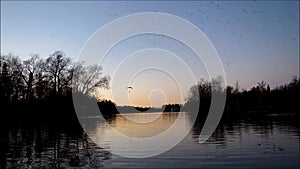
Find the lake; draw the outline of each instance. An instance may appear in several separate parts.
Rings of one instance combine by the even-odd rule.
[[[0,161],[0,168],[279,168],[299,168],[299,152],[300,128],[293,115],[289,115],[281,116],[277,114],[272,114],[260,117],[243,117],[220,124],[212,137],[202,144],[198,143],[198,139],[201,129],[198,125],[191,124],[191,119],[188,113],[182,112],[177,113],[140,113],[110,116],[107,120],[111,127],[106,124],[99,122],[92,126],[88,126],[89,130],[88,135],[80,130],[72,127],[59,127],[55,125],[14,125],[10,127],[1,128]],[[177,118],[180,122],[180,127],[174,135],[192,128],[178,145],[170,150],[156,156],[148,158],[127,158],[110,153],[110,147],[121,139],[111,135],[113,129],[127,136],[139,138],[145,138],[154,136],[166,130],[173,124]],[[127,153],[138,153],[134,149],[124,142],[124,144],[118,144],[120,150]],[[106,144],[100,147],[92,141],[99,139]],[[133,123],[129,120],[143,122],[144,124]],[[158,149],[164,149],[164,144],[159,144]],[[145,148],[139,151],[152,151],[152,149]],[[170,140],[165,139],[159,141],[165,143]],[[89,117],[92,119],[97,120],[97,117]],[[154,118],[156,122],[146,123],[153,120]]]

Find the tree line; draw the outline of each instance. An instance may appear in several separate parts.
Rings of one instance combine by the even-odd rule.
[[[40,58],[38,54],[33,54],[27,59],[22,61],[19,57],[12,54],[4,55],[0,55],[0,111],[4,111],[14,117],[12,113],[14,111],[27,117],[26,113],[20,113],[20,111],[38,109],[34,115],[49,114],[49,118],[56,110],[52,107],[60,107],[60,113],[63,108],[65,112],[73,113],[72,92],[89,97],[94,95],[99,88],[109,88],[110,77],[102,75],[102,67],[98,65],[85,65],[84,62],[74,62],[61,51],[56,51],[44,59]],[[300,91],[300,79],[295,76],[290,83],[271,89],[269,85],[264,81],[260,82],[255,86],[248,90],[240,90],[237,83],[235,87],[229,86],[222,88],[222,79],[218,77],[209,81],[201,80],[190,88],[189,95],[184,104],[168,104],[161,108],[164,111],[189,111],[200,99],[199,114],[204,120],[210,108],[212,91],[221,94],[226,94],[226,101],[224,115],[229,117],[243,112],[248,113],[288,112],[291,112],[299,114],[300,110],[298,103]],[[118,113],[117,106],[113,101],[107,100],[103,100],[97,104],[103,114],[114,114]],[[134,108],[140,111],[145,111],[151,108]],[[68,117],[69,113],[64,115]],[[95,97],[90,98],[95,100]]]
[[[109,86],[110,76],[102,76],[102,67],[97,65],[89,65],[85,66],[83,62],[72,62],[70,58],[65,56],[65,54],[61,51],[55,51],[54,53],[50,54],[48,58],[44,59],[40,58],[38,54],[31,54],[29,59],[22,61],[19,57],[12,54],[4,55],[0,55],[0,99],[1,103],[31,102],[35,100],[49,100],[49,99],[61,96],[70,96],[72,91],[75,92],[79,92],[85,94],[93,94],[97,88],[108,88]]]
[[[226,102],[223,117],[232,117],[236,115],[246,114],[251,115],[260,115],[270,113],[296,113],[298,116],[300,113],[299,99],[300,93],[300,79],[295,75],[290,82],[286,84],[271,89],[269,85],[264,81],[258,82],[257,85],[248,90],[242,89],[244,90],[240,90],[237,82],[235,87],[229,86],[225,88],[221,88],[222,79],[214,79],[211,81],[200,80],[197,84],[191,87],[189,93],[187,100],[183,107],[183,110],[188,111],[193,107],[195,102],[200,102],[199,109],[199,116],[203,117],[204,121],[210,108],[212,91],[213,92],[226,94]]]

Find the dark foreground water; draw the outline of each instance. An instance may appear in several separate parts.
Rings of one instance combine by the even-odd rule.
[[[67,127],[64,129],[55,125],[37,125],[17,126],[1,128],[0,159],[0,168],[271,168],[288,168],[295,169],[300,167],[299,156],[299,133],[300,129],[294,116],[279,116],[275,114],[267,116],[237,119],[220,125],[212,137],[204,144],[197,143],[200,131],[200,127],[193,127],[187,136],[174,148],[164,153],[154,157],[137,159],[120,157],[109,152],[110,143],[117,140],[108,140],[110,132],[106,125],[99,124],[93,129],[98,138],[106,139],[107,146],[103,149],[99,147],[83,132],[78,129]],[[182,130],[188,129],[190,123],[190,119],[187,113],[164,113],[156,122],[146,128],[133,126],[128,121],[125,117],[118,115],[110,118],[109,122],[114,128],[123,133],[130,136],[141,137],[146,137],[150,134],[155,135],[157,131],[163,130],[178,118],[183,122]],[[152,113],[148,114],[128,114],[132,120],[146,121],[158,117],[158,113]],[[122,149],[130,154],[132,150],[125,145]],[[143,151],[147,151],[146,147]]]

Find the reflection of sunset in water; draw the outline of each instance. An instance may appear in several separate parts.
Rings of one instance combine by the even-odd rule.
[[[102,123],[98,123],[98,125],[93,132],[97,138],[101,139],[102,141],[107,139],[111,140],[115,140],[121,139],[112,133],[112,129],[119,133],[129,137],[140,138],[153,137],[158,135],[169,129],[171,127],[176,127],[176,133],[173,133],[175,136],[177,132],[184,132],[185,130],[189,130],[191,124],[187,117],[186,118],[187,114],[183,112],[176,113],[176,112],[158,112],[154,113],[141,113],[119,114],[115,116],[113,120],[109,120],[108,122],[112,128],[109,129],[104,125]],[[177,117],[180,121],[180,125],[172,126],[177,119]],[[156,119],[152,121],[152,119]],[[147,122],[149,123],[142,123]]]
[[[128,114],[118,115],[116,119],[111,125],[114,129],[123,134],[130,137],[134,137],[138,138],[149,137],[155,136],[163,132],[173,125],[174,122],[178,116],[178,113],[170,112],[172,113],[163,113],[163,115],[160,114],[162,113],[145,113],[141,116],[140,114]],[[152,122],[144,123],[138,123],[144,121],[150,121]],[[156,116],[155,120],[151,121],[152,118],[153,120],[153,116]]]

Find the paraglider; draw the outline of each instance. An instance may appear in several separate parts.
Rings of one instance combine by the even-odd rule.
[[[129,94],[133,88],[134,87],[129,86],[127,88]]]

